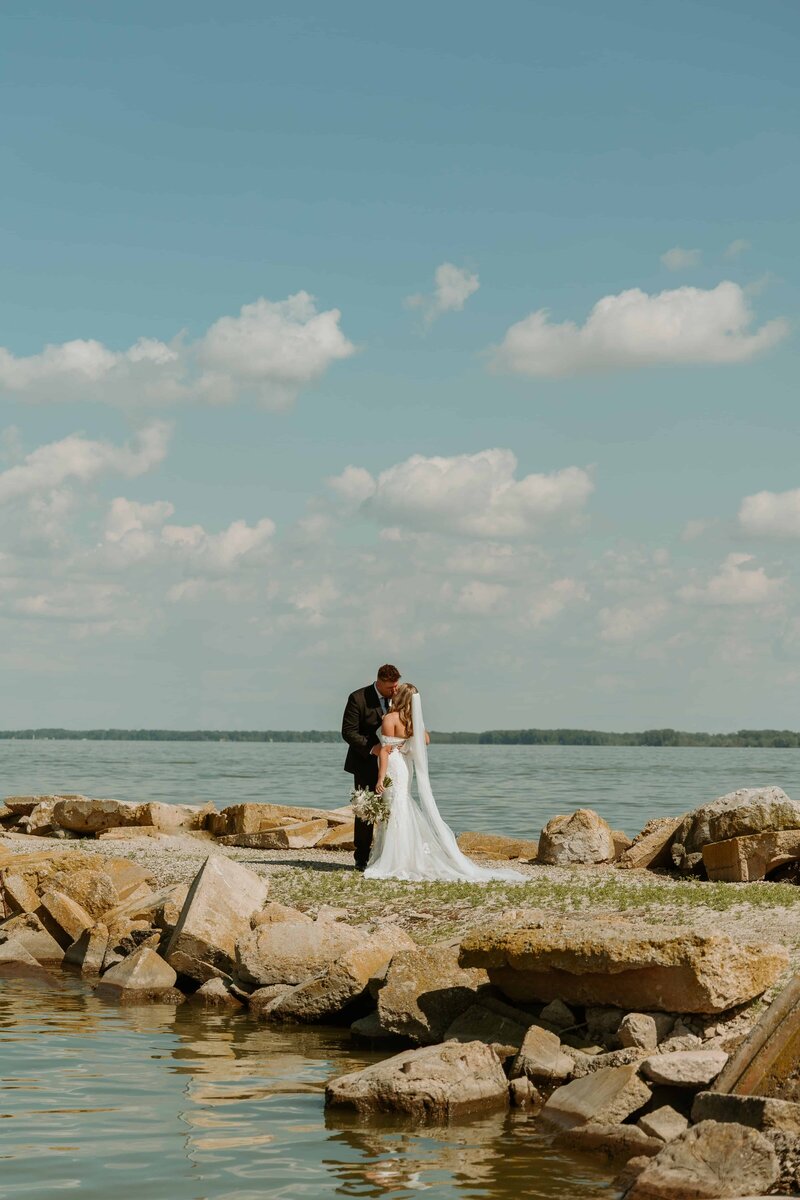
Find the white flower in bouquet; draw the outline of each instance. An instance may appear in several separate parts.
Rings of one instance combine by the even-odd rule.
[[[355,816],[370,824],[374,824],[386,821],[390,815],[392,794],[391,780],[388,775],[384,780],[384,789],[381,795],[367,788],[354,788],[351,794],[351,803]]]

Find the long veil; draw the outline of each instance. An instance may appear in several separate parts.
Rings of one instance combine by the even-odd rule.
[[[480,882],[499,879],[519,883],[528,881],[522,873],[511,869],[493,869],[480,867],[460,851],[454,834],[439,813],[430,782],[425,727],[420,694],[412,694],[412,754],[417,785],[421,831],[425,839],[424,851],[437,865],[441,865],[445,878],[452,877],[455,870],[457,877]]]

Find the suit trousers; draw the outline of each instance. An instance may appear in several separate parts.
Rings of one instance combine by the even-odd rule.
[[[354,856],[356,868],[363,869],[367,865],[372,845],[374,830],[374,826],[370,823],[356,817],[354,835],[355,852]],[[378,777],[378,756],[371,755],[360,762],[353,774],[355,788],[366,788],[374,791]]]

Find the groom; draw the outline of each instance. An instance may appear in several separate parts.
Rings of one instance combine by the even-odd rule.
[[[342,737],[349,744],[344,770],[354,775],[354,787],[374,789],[378,777],[377,734],[384,716],[389,710],[401,673],[390,663],[379,668],[376,682],[354,691],[348,698],[342,721]],[[355,867],[362,872],[367,865],[373,838],[373,825],[356,817],[355,822]]]

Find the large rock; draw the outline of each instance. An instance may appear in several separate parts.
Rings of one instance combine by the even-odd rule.
[[[498,1059],[492,1050],[482,1042],[463,1043],[449,1042],[442,1045],[407,1051],[355,1073],[346,1075],[330,1082],[326,1090],[326,1105],[330,1107],[348,1107],[360,1113],[389,1112],[408,1114],[418,1120],[447,1120],[485,1109],[504,1107],[508,1104],[508,1083]]]
[[[567,816],[558,816],[551,819],[542,830],[538,845],[538,862],[553,865],[592,864],[614,862],[616,852],[612,831],[608,823],[592,810],[580,809]]]
[[[651,1088],[638,1076],[638,1063],[606,1068],[562,1085],[552,1093],[541,1113],[543,1119],[562,1128],[569,1128],[591,1122],[606,1125],[618,1124],[645,1105],[651,1097]]]
[[[800,830],[782,830],[753,834],[704,845],[702,851],[703,862],[709,880],[728,882],[750,882],[762,879],[777,866],[800,859]]]
[[[800,1138],[800,1103],[771,1097],[728,1094],[712,1091],[699,1092],[694,1099],[691,1114],[694,1124],[707,1120],[736,1123],[764,1131],[770,1129],[779,1130]]]
[[[677,817],[655,818],[648,822],[634,840],[631,846],[622,853],[616,865],[620,868],[635,869],[672,867],[670,847],[676,831],[684,819],[684,815]]]
[[[12,913],[27,912],[33,912],[38,908],[40,901],[38,894],[23,876],[8,870],[1,873],[2,891],[8,910]]]
[[[702,850],[705,845],[747,835],[779,830],[800,829],[800,803],[791,800],[780,787],[744,788],[725,795],[688,813],[675,833],[672,841],[671,852],[674,865],[681,870],[696,870],[702,861]]]
[[[304,849],[314,847],[330,828],[325,817],[312,820],[285,824],[256,832],[236,833],[221,838],[223,844],[255,849]]]
[[[532,910],[472,931],[462,940],[460,965],[487,969],[490,980],[513,1002],[560,999],[583,1005],[609,1004],[625,1009],[711,1013],[722,1012],[753,999],[774,983],[788,964],[787,952],[779,945],[736,942],[723,934],[701,934],[690,929],[664,925],[647,925],[639,919],[612,913],[594,913],[591,922],[582,915],[556,915],[550,912]]]
[[[706,1086],[716,1079],[727,1062],[728,1056],[724,1051],[712,1049],[700,1049],[664,1053],[651,1056],[642,1062],[641,1067],[642,1073],[649,1079],[656,1083],[683,1088],[698,1088]]]
[[[47,881],[49,888],[61,892],[80,905],[91,917],[98,919],[120,902],[120,897],[110,875],[104,870],[93,870],[87,868],[74,871],[60,871],[53,874]]]
[[[369,934],[363,935],[360,942],[340,955],[318,976],[294,987],[261,1014],[275,1020],[320,1021],[338,1015],[350,1004],[364,994],[371,978],[383,970],[393,954],[401,950],[414,950],[414,942],[401,928],[387,924],[379,927]]]
[[[327,826],[334,827],[352,821],[352,812],[339,810],[329,811],[315,808],[266,803],[245,803],[230,806],[217,813],[211,814],[206,820],[207,827],[217,836],[253,834],[273,829],[282,825],[321,819],[325,819]]]
[[[103,871],[110,879],[116,891],[119,903],[128,898],[139,889],[145,888],[150,889],[156,882],[154,877],[147,869],[128,859],[120,858],[105,858],[103,862]]]
[[[444,1040],[456,1040],[462,1042],[482,1041],[488,1045],[499,1046],[518,1051],[522,1045],[532,1020],[530,1016],[487,995],[484,1003],[473,1004],[462,1013],[449,1025],[444,1034]]]
[[[11,940],[20,945],[40,964],[47,965],[62,963],[64,956],[64,950],[60,944],[44,926],[36,913],[21,913],[7,920],[0,927],[0,943]]]
[[[88,975],[100,975],[108,948],[109,940],[109,931],[105,924],[98,922],[90,929],[85,929],[77,939],[66,950],[65,961],[80,967],[81,973]]]
[[[670,1105],[663,1105],[658,1108],[641,1116],[636,1124],[648,1135],[659,1138],[665,1142],[673,1141],[677,1137],[683,1134],[688,1127],[688,1120],[685,1116]]]
[[[457,844],[464,854],[489,858],[495,860],[536,859],[538,852],[538,841],[529,840],[482,832],[464,832],[457,837]]]
[[[44,980],[54,979],[49,972],[30,953],[21,942],[17,941],[13,936],[0,943],[0,979],[15,978],[34,978]]]
[[[168,833],[203,829],[209,816],[217,812],[211,801],[203,805],[170,804],[161,802],[146,802],[140,806],[137,824],[152,827],[160,831]]]
[[[94,920],[81,905],[64,894],[53,889],[48,889],[43,893],[37,915],[46,929],[65,950],[87,929],[94,925]]]
[[[101,978],[100,991],[134,992],[147,999],[175,999],[174,993],[177,976],[175,970],[156,953],[153,949],[143,946],[106,971]]]
[[[112,799],[92,799],[81,797],[59,799],[54,808],[54,821],[60,828],[78,833],[93,834],[114,827],[139,824],[140,806],[131,802]]]
[[[336,922],[319,921],[310,923],[304,920],[299,922],[283,921],[271,922],[243,932],[236,945],[236,975],[242,982],[260,987],[282,984],[296,985],[304,983],[323,972],[348,952],[363,944],[367,935],[364,930]]]
[[[329,829],[316,843],[315,849],[350,851],[355,850],[354,833],[354,822],[350,821],[344,824]]]
[[[486,972],[480,968],[459,966],[459,947],[445,944],[400,952],[393,957],[387,970],[384,984],[378,993],[378,1009],[381,1025],[385,1031],[401,1035],[421,1044],[439,1042],[453,1021],[477,1000],[488,983]]]
[[[564,1082],[572,1076],[574,1065],[574,1059],[563,1050],[558,1036],[550,1031],[537,1026],[531,1026],[526,1033],[518,1055],[512,1067],[511,1075],[515,1077],[521,1074],[526,1076],[533,1081],[551,1084]]]
[[[775,1183],[779,1174],[779,1163],[772,1145],[763,1135],[753,1129],[738,1125],[705,1121],[691,1128],[664,1147],[639,1175],[626,1195],[626,1200],[701,1200],[724,1197],[743,1197],[763,1194]]]
[[[166,960],[178,972],[201,982],[216,976],[226,978],[232,974],[235,965],[237,941],[248,933],[251,916],[263,907],[268,893],[268,882],[240,864],[219,855],[212,855],[205,861],[192,884],[165,953]]]

